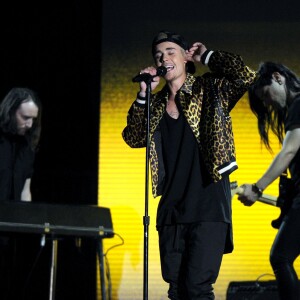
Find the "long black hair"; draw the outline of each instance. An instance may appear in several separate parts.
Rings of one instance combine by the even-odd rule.
[[[284,137],[284,123],[287,112],[287,107],[281,107],[273,105],[266,105],[256,94],[257,90],[272,83],[272,76],[275,71],[285,77],[285,81],[287,94],[287,106],[293,101],[291,94],[295,92],[300,92],[300,80],[295,73],[285,66],[281,64],[272,62],[265,62],[260,64],[258,72],[258,80],[248,89],[250,107],[252,111],[258,119],[258,130],[262,141],[265,145],[267,149],[271,150],[268,133],[270,129],[277,136],[280,143],[282,144]]]
[[[39,142],[41,130],[41,104],[39,99],[36,93],[32,90],[28,88],[18,87],[13,87],[8,93],[0,104],[0,128],[2,132],[10,134],[16,134],[17,132],[15,115],[17,110],[22,103],[26,102],[33,101],[38,108],[38,114],[37,118],[33,124],[32,128],[30,129],[26,135],[26,136],[33,150],[36,148]]]

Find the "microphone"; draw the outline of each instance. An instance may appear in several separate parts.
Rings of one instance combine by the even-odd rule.
[[[164,76],[167,72],[167,68],[163,66],[161,66],[156,69],[156,75],[152,75],[148,73],[145,73],[139,74],[132,79],[132,82],[140,82],[144,81],[146,82],[157,76]]]

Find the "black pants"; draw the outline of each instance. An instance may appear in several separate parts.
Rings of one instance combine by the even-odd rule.
[[[300,208],[292,208],[289,212],[287,217],[280,227],[277,235],[275,239],[271,250],[270,257],[270,261],[275,275],[277,280],[279,292],[280,299],[285,300],[299,300],[300,296],[298,282],[298,278],[293,266],[295,259],[299,256],[300,252]]]
[[[188,300],[211,299],[215,299],[212,285],[215,283],[218,276],[224,251],[226,237],[228,230],[229,224],[221,222],[202,222],[195,224],[180,224],[173,226],[163,226],[158,228],[161,265],[163,279],[169,283],[168,298],[174,300]]]

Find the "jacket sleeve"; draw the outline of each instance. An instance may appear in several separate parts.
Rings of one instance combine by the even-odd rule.
[[[146,146],[146,124],[147,120],[146,115],[146,104],[141,104],[136,100],[131,106],[128,112],[127,117],[127,124],[122,133],[122,136],[124,140],[130,147],[135,148],[141,148]]]
[[[244,94],[255,80],[257,75],[257,73],[253,70],[247,66],[245,64],[241,56],[223,51],[214,51],[211,55],[208,62],[208,66],[212,74],[211,74],[214,79],[214,84],[215,88],[218,92],[218,96],[221,96],[222,100],[226,102],[222,104],[230,111]]]

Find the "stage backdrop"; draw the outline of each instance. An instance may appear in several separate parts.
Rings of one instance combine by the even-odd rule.
[[[125,12],[113,12],[113,4],[104,6],[102,48],[101,103],[99,171],[99,203],[111,209],[116,237],[105,241],[105,250],[124,241],[124,245],[111,249],[106,256],[110,267],[113,300],[137,300],[143,297],[143,225],[145,190],[145,149],[131,149],[122,141],[121,133],[126,124],[127,112],[138,91],[138,85],[131,82],[131,79],[141,68],[153,64],[150,51],[152,38],[162,28],[173,30],[186,36],[190,42],[201,41],[210,49],[221,49],[241,54],[250,67],[256,69],[261,61],[268,60],[280,61],[300,73],[298,60],[299,46],[295,45],[291,36],[299,35],[299,24],[285,22],[281,23],[271,22],[201,22],[196,20],[190,21],[177,18],[159,21],[155,24],[147,19],[143,20],[136,15],[125,22]],[[271,227],[271,221],[279,216],[280,209],[259,202],[252,207],[244,207],[234,195],[233,200],[233,223],[235,248],[233,253],[225,255],[218,280],[215,286],[216,299],[225,300],[228,285],[232,281],[255,280],[260,277],[264,280],[275,280],[269,262],[269,251],[277,231]],[[232,116],[239,169],[231,175],[231,181],[236,181],[240,184],[255,182],[268,166],[274,156],[261,145],[257,131],[256,119],[250,111],[246,94],[232,112]],[[149,300],[167,299],[167,286],[161,278],[157,233],[155,227],[156,209],[160,198],[154,199],[150,193],[149,202],[150,227],[149,232]],[[278,196],[278,180],[264,192]],[[280,149],[276,139],[272,138],[272,146],[275,153]],[[199,75],[208,70],[201,65],[198,69]],[[300,272],[299,262],[296,261],[296,270]]]

